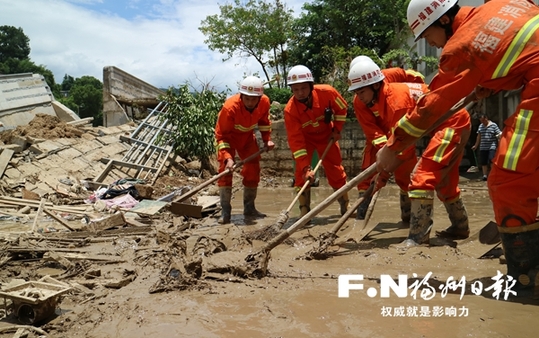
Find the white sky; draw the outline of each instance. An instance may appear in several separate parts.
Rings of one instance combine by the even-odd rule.
[[[198,87],[201,83],[208,83],[222,91],[227,86],[236,92],[238,82],[246,75],[261,73],[261,67],[252,59],[232,59],[222,63],[224,55],[209,50],[204,43],[204,36],[198,29],[202,20],[208,16],[220,13],[218,4],[230,4],[231,0],[216,1],[198,0],[0,0],[0,25],[20,27],[29,38],[31,50],[30,58],[35,64],[44,66],[53,72],[57,83],[61,83],[65,74],[78,78],[87,75],[95,77],[103,82],[102,71],[104,66],[115,66],[159,88],[182,85],[188,80]],[[298,16],[305,1],[294,0],[282,0]]]

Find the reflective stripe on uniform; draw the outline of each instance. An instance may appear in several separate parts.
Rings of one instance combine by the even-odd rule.
[[[302,156],[306,156],[307,154],[307,150],[305,149],[301,149],[297,150],[297,151],[293,153],[294,159],[296,159]]]
[[[491,79],[494,79],[506,76],[514,63],[518,58],[520,54],[531,37],[539,27],[539,14],[531,19],[522,27],[514,38],[509,47],[506,51],[499,64],[493,74]]]
[[[451,141],[455,133],[455,130],[451,128],[446,128],[442,139],[432,159],[434,161],[439,163],[443,160],[443,156]]]
[[[511,137],[504,159],[503,168],[510,170],[516,170],[521,151],[528,132],[530,123],[533,115],[533,110],[526,110],[522,109],[519,113],[515,120],[515,129],[513,134]]]
[[[410,198],[421,199],[433,199],[434,197],[434,191],[430,190],[410,190],[409,192],[408,190],[408,195]]]
[[[385,136],[381,136],[381,137],[374,139],[372,142],[373,145],[378,145],[383,143],[387,143],[387,137]]]
[[[419,72],[418,72],[414,70],[408,69],[408,70],[404,71],[408,74],[419,77],[424,80],[424,75]]]
[[[339,107],[341,109],[345,109],[347,106],[346,102],[341,98],[340,97],[336,97],[335,102]]]
[[[264,132],[270,132],[271,130],[271,126],[259,126],[259,131]]]
[[[217,150],[221,150],[223,149],[230,148],[230,144],[226,142],[219,142],[217,146]]]
[[[414,138],[418,138],[423,135],[423,133],[427,130],[421,129],[420,129],[412,125],[404,115],[399,121],[398,120],[397,126],[402,129],[408,134],[414,137]]]
[[[310,120],[302,124],[302,128],[305,128],[311,125],[314,127],[318,127],[321,125],[317,122],[320,120],[324,118],[324,116],[321,116],[317,117],[315,122],[314,122]]]
[[[379,117],[379,111],[374,111],[372,112],[375,117]]]
[[[334,115],[335,122],[336,121],[341,122],[345,122],[346,120],[346,115]]]
[[[233,128],[242,132],[248,132],[254,130],[254,128],[258,125],[256,124],[255,124],[249,127],[245,127],[241,125],[237,124]]]

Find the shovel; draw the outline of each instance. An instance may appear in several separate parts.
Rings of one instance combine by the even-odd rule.
[[[255,153],[247,157],[246,158],[235,163],[232,168],[229,168],[218,174],[214,176],[208,180],[184,194],[174,198],[172,202],[180,202],[194,195],[201,190],[219,179],[224,176],[230,174],[245,163],[250,161],[257,157],[268,149],[264,147]]]
[[[336,191],[325,200],[297,221],[285,231],[281,232],[261,249],[257,252],[249,255],[245,258],[246,266],[242,267],[245,274],[252,275],[261,278],[267,274],[267,267],[270,256],[270,251],[275,247],[290,237],[293,233],[307,224],[311,218],[315,216],[329,205],[339,198],[343,193],[348,191],[355,186],[372,175],[376,173],[376,163],[374,163],[341,188]],[[436,121],[424,134],[429,133],[436,128],[448,118],[455,113],[465,107],[469,110],[468,106],[476,99],[475,92],[473,92],[462,99],[447,112]]]
[[[332,228],[329,232],[324,233],[319,236],[318,242],[318,246],[312,249],[305,254],[304,258],[309,260],[314,259],[323,259],[327,258],[327,254],[325,252],[329,246],[331,246],[338,237],[336,234],[356,210],[359,206],[367,197],[371,196],[374,185],[371,185],[362,197],[358,198],[352,206],[348,208],[346,212]]]
[[[307,180],[302,187],[298,192],[286,210],[281,213],[277,220],[275,224],[270,225],[262,229],[253,231],[252,233],[248,234],[249,238],[253,239],[266,241],[276,236],[289,218],[289,213],[301,195],[307,188],[310,184],[310,180]],[[325,149],[313,171],[315,173],[317,172],[329,150],[333,143],[333,136],[329,141]]]
[[[248,255],[245,259],[247,265],[243,270],[248,274],[260,277],[266,276],[267,271],[267,263],[268,265],[270,251],[275,247],[290,237],[293,233],[302,228],[314,217],[344,194],[361,182],[371,176],[376,172],[376,163],[374,163],[332,194],[322,202],[288,228],[281,232],[256,253]]]

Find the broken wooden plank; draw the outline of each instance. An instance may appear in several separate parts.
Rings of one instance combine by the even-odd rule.
[[[44,207],[46,200],[45,198],[42,198],[39,205],[35,218],[33,224],[32,228],[32,232],[35,232],[36,230],[36,225],[37,227],[38,220]]]
[[[126,224],[126,222],[123,213],[119,213],[113,214],[113,215],[104,219],[99,220],[90,222],[89,227],[95,232],[110,229],[118,226],[122,226]]]
[[[126,211],[143,214],[149,215],[153,215],[160,211],[163,207],[165,207],[168,203],[163,201],[147,200],[142,200],[134,207],[130,209],[126,210]]]
[[[65,227],[71,231],[76,231],[68,225],[63,219],[59,217],[51,211],[46,208],[44,208],[43,211],[48,215]]]
[[[0,154],[0,178],[2,177],[14,153],[14,151],[10,149],[4,149]]]

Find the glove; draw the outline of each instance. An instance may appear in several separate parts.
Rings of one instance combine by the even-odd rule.
[[[476,97],[476,101],[490,96],[495,92],[491,89],[490,89],[477,85],[474,91]]]
[[[274,142],[270,140],[266,141],[268,142],[264,142],[264,149],[265,147],[267,152],[268,151],[272,150],[275,146]]]
[[[372,179],[371,184],[374,184],[374,188],[373,192],[375,192],[382,188],[386,185],[388,181],[391,176],[391,172],[383,171],[379,173]]]
[[[229,158],[225,160],[225,170],[228,169],[232,170],[234,165],[235,164],[233,159],[231,158]]]
[[[313,183],[315,180],[315,175],[314,171],[312,171],[310,167],[305,167],[303,171],[303,177],[304,181],[308,181],[311,183]]]
[[[341,139],[341,135],[339,131],[338,131],[334,128],[332,132],[331,137],[332,137],[334,142],[336,142],[340,140]]]

